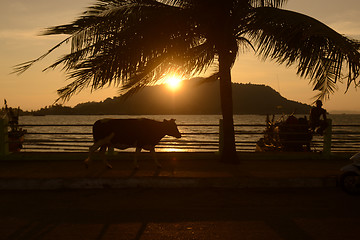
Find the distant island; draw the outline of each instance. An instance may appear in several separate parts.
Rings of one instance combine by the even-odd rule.
[[[24,112],[24,114],[41,115],[140,115],[173,114],[177,115],[186,114],[221,114],[219,86],[219,82],[209,82],[201,83],[203,78],[194,78],[194,79],[183,81],[180,91],[170,91],[165,84],[147,87],[125,100],[121,97],[108,98],[100,102],[88,102],[79,104],[73,107],[58,105],[49,106],[36,111]],[[310,109],[309,105],[286,99],[269,86],[261,85],[233,83],[233,92],[234,114],[289,114],[293,113],[298,114],[308,114]]]

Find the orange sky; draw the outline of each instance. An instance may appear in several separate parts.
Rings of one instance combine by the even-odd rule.
[[[12,66],[36,58],[64,38],[66,36],[37,36],[45,27],[68,23],[78,16],[82,11],[94,1],[84,0],[78,0],[74,1],[66,0],[59,1],[55,0],[1,0],[0,17],[0,98],[6,98],[9,105],[14,107],[19,106],[26,110],[35,110],[52,104],[57,97],[56,90],[65,85],[65,74],[59,70],[44,72],[40,71],[53,62],[66,51],[67,47],[57,50],[51,56],[22,75],[10,75]],[[300,79],[292,68],[289,69],[271,62],[262,62],[251,53],[240,55],[232,71],[233,82],[266,84],[278,91],[286,98],[304,103],[311,104],[315,95],[307,79]],[[360,14],[360,0],[344,0],[340,1],[334,0],[289,0],[285,8],[307,14],[329,25],[337,31],[350,37],[360,39],[360,22],[358,18]],[[339,91],[324,103],[324,107],[331,112],[336,110],[360,112],[359,93],[353,87],[345,94],[345,85],[339,85]],[[73,106],[80,102],[93,101],[98,101],[117,95],[117,89],[111,87],[91,94],[87,91],[72,98],[66,105]]]

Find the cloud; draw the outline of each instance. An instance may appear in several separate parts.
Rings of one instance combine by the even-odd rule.
[[[29,29],[25,30],[15,29],[7,29],[3,30],[0,30],[0,39],[10,39],[10,40],[14,39],[18,40],[19,39],[25,39],[29,40],[33,39],[37,39],[39,38],[37,34],[36,35],[37,30],[32,29],[34,30]]]
[[[43,36],[39,34],[41,30],[37,29],[25,29],[27,30],[19,29],[2,29],[4,30],[0,30],[0,41],[2,44],[11,45],[18,45],[18,44],[30,46],[36,46],[43,45],[51,47],[52,44],[55,44],[60,41],[64,39],[64,35],[52,36]],[[0,46],[0,50],[1,49],[5,46]]]
[[[339,21],[332,23],[330,26],[337,31],[342,34],[346,34],[345,35],[354,37],[355,36],[359,36],[360,34],[360,23],[356,21]]]

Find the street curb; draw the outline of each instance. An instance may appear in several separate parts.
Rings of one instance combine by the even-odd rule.
[[[41,190],[72,189],[112,189],[135,188],[205,188],[219,188],[230,189],[253,188],[310,188],[333,187],[337,186],[337,177],[315,178],[291,178],[287,179],[251,178],[246,177],[240,178],[192,178],[142,177],[140,178],[89,178],[67,179],[60,178],[50,179],[0,179],[0,190]]]

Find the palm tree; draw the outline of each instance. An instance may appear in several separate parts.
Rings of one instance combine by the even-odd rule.
[[[346,79],[348,88],[353,82],[357,86],[360,66],[359,42],[346,38],[320,22],[308,16],[280,8],[288,1],[284,0],[100,0],[71,24],[52,27],[45,31],[43,35],[65,34],[69,36],[45,54],[34,60],[16,66],[15,71],[21,73],[63,44],[71,42],[71,52],[61,58],[48,68],[55,68],[61,64],[73,82],[58,90],[59,100],[66,100],[86,87],[96,90],[111,84],[118,86],[129,95],[144,87],[155,83],[167,74],[175,72],[184,78],[203,73],[211,66],[218,66],[208,79],[218,79],[220,83],[221,103],[224,126],[224,147],[221,160],[225,162],[237,162],[234,135],[231,80],[231,69],[239,52],[251,48],[265,59],[272,59],[281,64],[297,66],[297,73],[301,76],[309,78],[315,89],[320,91],[318,98],[326,98],[334,91],[337,82]]]

